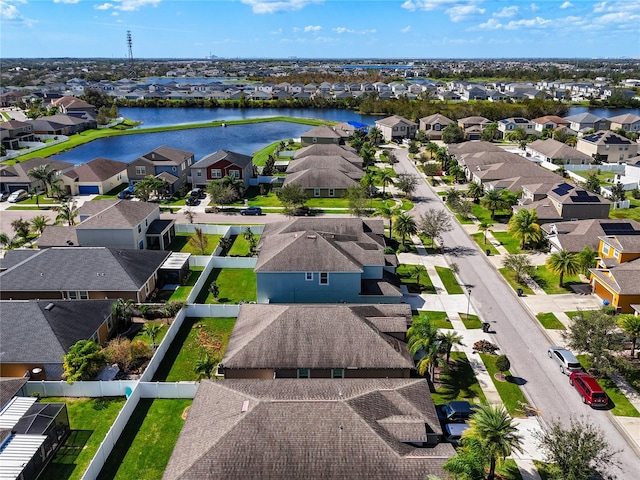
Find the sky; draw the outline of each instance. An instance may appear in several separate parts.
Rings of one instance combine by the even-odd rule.
[[[133,58],[203,58],[209,55],[227,58],[390,58],[413,59],[444,58],[597,58],[640,57],[640,0],[606,1],[576,0],[342,0],[0,0],[0,58],[128,58],[127,31],[131,32]]]

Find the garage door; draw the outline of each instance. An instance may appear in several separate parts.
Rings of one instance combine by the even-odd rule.
[[[79,193],[80,195],[99,194],[99,186],[95,185],[81,185],[83,186],[79,186]]]

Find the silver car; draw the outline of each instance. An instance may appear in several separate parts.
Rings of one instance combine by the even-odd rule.
[[[560,368],[560,371],[566,375],[569,375],[574,372],[580,372],[584,370],[578,360],[571,351],[559,346],[550,346],[548,349],[548,356],[557,362]]]

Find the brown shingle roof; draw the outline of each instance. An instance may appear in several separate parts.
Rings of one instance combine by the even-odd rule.
[[[79,224],[76,228],[83,229],[90,229],[131,228],[141,223],[146,218],[159,208],[158,204],[126,200],[96,200],[89,202],[85,202],[79,211],[81,216],[88,215],[91,216]]]
[[[66,176],[79,182],[91,182],[95,181],[102,182],[121,172],[127,171],[127,164],[119,161],[102,158],[96,158],[65,173]]]

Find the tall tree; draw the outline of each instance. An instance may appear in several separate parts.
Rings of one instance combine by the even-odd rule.
[[[389,238],[391,238],[393,230],[393,219],[401,213],[401,209],[395,205],[394,201],[385,201],[374,211],[373,215],[382,217],[385,219],[389,220]]]
[[[509,202],[502,193],[498,190],[493,189],[486,192],[482,198],[480,202],[483,207],[488,209],[491,213],[491,219],[495,221],[495,214],[496,210],[502,210],[508,208]]]
[[[414,320],[411,326],[407,331],[408,346],[410,353],[414,356],[421,354],[423,355],[416,366],[419,374],[424,375],[429,370],[430,372],[435,365],[433,358],[439,351],[438,330],[433,325],[427,316],[421,316]]]
[[[597,262],[598,254],[589,246],[585,246],[581,251],[577,253],[578,260],[580,264],[580,270],[583,275],[588,276],[590,268],[595,268]]]
[[[70,227],[76,224],[75,220],[79,213],[79,209],[76,204],[74,200],[68,200],[57,206],[52,208],[58,213],[56,221],[66,222]]]
[[[434,239],[444,233],[452,230],[451,218],[444,210],[434,209],[433,208],[425,211],[420,217],[417,224],[419,232],[430,238],[431,242],[431,246],[433,246]]]
[[[189,237],[189,242],[193,247],[199,251],[201,255],[205,255],[208,245],[208,236],[203,232],[202,228],[195,227],[194,231],[194,235]]]
[[[445,361],[448,365],[450,358],[451,351],[454,345],[464,346],[463,341],[462,343],[463,337],[459,333],[454,330],[447,330],[439,335],[440,345],[441,352],[445,354]]]
[[[611,188],[611,197],[612,201],[617,202],[621,202],[625,200],[626,194],[624,187],[621,182],[616,182]]]
[[[577,254],[572,253],[565,249],[552,253],[548,258],[545,265],[553,272],[559,275],[559,287],[563,287],[564,275],[576,275],[580,270],[580,262]]]
[[[394,231],[399,234],[402,238],[402,244],[404,245],[407,236],[413,235],[417,233],[417,225],[415,220],[411,214],[405,213],[401,213],[397,218],[394,227]]]
[[[398,189],[404,193],[407,198],[410,198],[412,194],[416,189],[420,181],[418,176],[410,173],[399,173],[396,179],[395,184]]]
[[[478,230],[484,233],[484,243],[486,246],[487,240],[487,231],[489,231],[492,226],[492,222],[482,221],[478,226]]]
[[[15,231],[17,236],[21,238],[25,241],[27,240],[31,229],[31,224],[21,217],[12,221],[11,222],[11,226]]]
[[[632,358],[635,358],[635,351],[637,339],[640,337],[640,316],[632,314],[620,314],[617,321],[619,327],[627,334],[630,339],[632,343],[630,354]]]
[[[42,234],[45,228],[51,224],[49,218],[43,215],[39,215],[34,217],[30,221],[32,229],[38,234]]]
[[[443,129],[442,134],[442,139],[443,143],[447,144],[460,143],[464,141],[464,130],[456,123],[450,123]]]
[[[382,132],[378,127],[375,126],[370,128],[367,137],[369,141],[372,145],[376,145],[380,144],[383,140],[384,138]]]
[[[30,169],[27,173],[28,176],[40,181],[44,184],[45,189],[45,193],[48,197],[49,189],[54,182],[57,176],[56,170],[49,168],[48,164],[44,164],[37,167]]]
[[[537,244],[543,239],[543,232],[537,222],[538,221],[537,216],[534,210],[521,209],[514,215],[510,218],[508,225],[508,232],[513,236],[521,240],[520,248],[524,249],[527,244]]]
[[[210,182],[207,187],[207,193],[211,196],[212,202],[216,205],[220,205],[223,209],[224,206],[233,202],[238,199],[237,193],[233,187],[229,186],[225,186],[218,182]]]
[[[290,183],[276,191],[276,195],[278,199],[284,207],[286,214],[291,214],[297,208],[304,206],[308,199],[303,186],[297,183]]]
[[[497,465],[515,450],[521,452],[523,439],[521,435],[517,433],[517,428],[513,421],[502,404],[496,405],[485,405],[479,406],[469,420],[470,428],[463,436],[473,437],[479,440],[482,444],[489,458],[489,470],[487,479],[492,480],[495,476],[495,470]]]
[[[585,184],[585,188],[590,191],[597,194],[600,194],[601,190],[601,184],[599,179],[595,173],[590,173],[587,177]]]
[[[67,354],[63,355],[63,365],[64,371],[62,377],[66,379],[70,384],[76,381],[91,379],[97,372],[104,363],[104,358],[100,346],[91,340],[80,340],[71,346]]]
[[[526,276],[530,274],[533,268],[531,261],[528,255],[524,254],[507,254],[502,263],[505,268],[508,268],[513,270],[515,274],[515,278],[517,283],[524,284]]]
[[[485,194],[485,190],[483,184],[478,182],[471,182],[467,190],[467,196],[473,198],[474,203],[479,204],[480,200]]]
[[[383,189],[382,195],[385,196],[386,192],[386,188],[387,184],[389,184],[393,183],[394,177],[393,173],[386,169],[382,169],[377,173],[377,177],[378,181],[382,183]]]
[[[367,192],[366,188],[359,184],[358,185],[354,185],[347,188],[346,197],[347,198],[349,211],[351,215],[359,217],[367,215],[369,205],[370,201]]]

